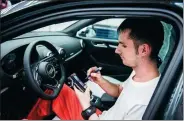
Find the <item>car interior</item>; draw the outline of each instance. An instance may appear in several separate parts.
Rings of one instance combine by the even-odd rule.
[[[46,25],[42,27],[14,38],[1,44],[1,58],[0,62],[2,66],[2,69],[6,75],[1,82],[1,105],[1,119],[22,119],[26,117],[36,102],[39,96],[35,94],[33,90],[29,87],[27,83],[27,79],[25,75],[23,60],[24,60],[25,51],[29,44],[35,41],[46,41],[52,44],[57,50],[62,59],[66,74],[66,79],[64,83],[71,87],[70,82],[68,79],[74,72],[85,84],[87,82],[86,75],[88,69],[93,66],[102,67],[101,72],[104,78],[108,80],[112,83],[119,84],[126,80],[129,76],[132,71],[130,67],[125,66],[117,54],[115,54],[115,49],[118,45],[118,41],[117,28],[120,24],[120,23],[127,18],[89,18],[91,19],[86,19],[69,21],[65,21],[54,23],[50,25]],[[161,20],[162,24],[164,28],[164,42],[162,47],[158,56],[159,56],[162,62],[159,66],[159,70],[162,75],[164,69],[169,61],[176,44],[177,35],[174,26],[170,22],[165,20]],[[38,44],[31,53],[30,58],[30,63],[33,64],[42,59],[49,57],[53,54],[51,50],[45,46]],[[94,105],[102,111],[107,110],[116,102],[116,98],[112,97],[104,92],[101,97],[94,95]],[[54,115],[44,118],[47,119],[51,119],[55,116]],[[95,87],[91,91],[96,90]]]

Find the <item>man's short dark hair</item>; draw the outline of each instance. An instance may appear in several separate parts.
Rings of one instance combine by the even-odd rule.
[[[130,29],[129,37],[133,40],[136,50],[138,50],[139,45],[143,44],[147,43],[146,44],[150,45],[152,49],[150,57],[153,60],[157,60],[159,52],[162,46],[164,38],[164,33],[163,26],[159,20],[151,18],[126,18],[128,19],[124,20],[118,28],[118,33],[119,33],[127,29]]]

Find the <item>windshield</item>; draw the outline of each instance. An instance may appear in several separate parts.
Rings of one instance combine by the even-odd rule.
[[[65,22],[57,24],[53,24],[39,29],[34,30],[33,32],[52,32],[61,31],[65,29],[78,21],[79,20],[75,20],[73,21]]]

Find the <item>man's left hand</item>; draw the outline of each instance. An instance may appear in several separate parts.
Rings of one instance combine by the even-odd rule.
[[[79,99],[81,105],[83,110],[88,109],[86,108],[90,107],[90,91],[89,86],[84,93],[79,90],[74,86],[74,89],[78,99]]]

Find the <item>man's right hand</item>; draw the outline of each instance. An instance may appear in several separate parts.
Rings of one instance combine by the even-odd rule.
[[[94,73],[93,72],[98,68],[96,67],[92,67],[87,71],[87,75],[90,75],[89,80],[93,81],[99,85],[106,93],[114,97],[118,97],[121,92],[123,89],[121,85],[114,84],[109,82],[109,81],[104,79],[101,74],[100,72]]]
[[[93,81],[98,84],[100,84],[103,80],[104,82],[104,80],[99,70],[97,73],[92,73],[98,68],[96,67],[92,67],[87,71],[87,75],[91,75],[89,78],[89,80]]]

